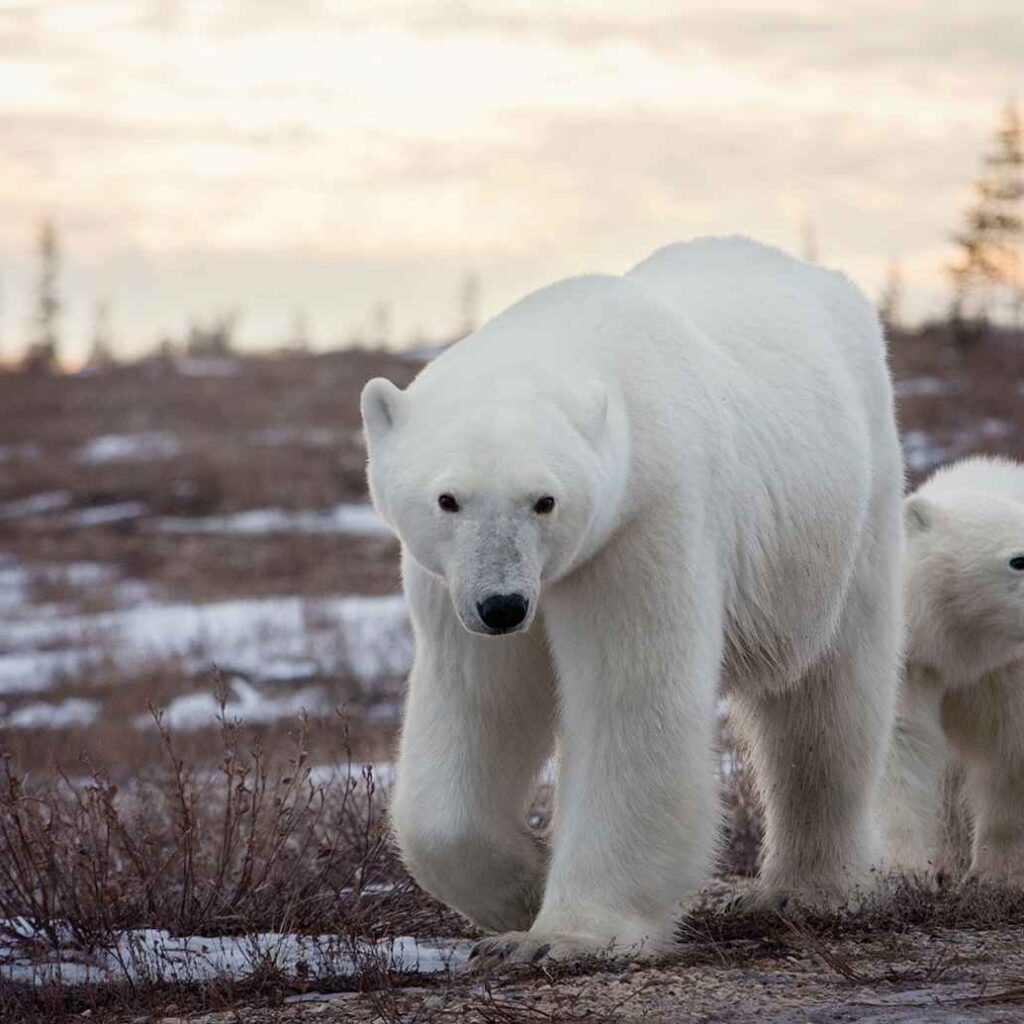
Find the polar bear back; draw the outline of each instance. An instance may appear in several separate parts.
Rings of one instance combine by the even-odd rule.
[[[858,398],[883,415],[892,404],[877,313],[844,274],[798,260],[776,248],[737,236],[704,238],[666,246],[645,259],[627,275],[749,367],[756,367],[760,373],[780,372],[779,382],[801,383],[794,376],[794,364],[801,364],[812,376],[830,374],[830,381],[820,380],[826,390],[836,387],[835,356],[857,383]]]

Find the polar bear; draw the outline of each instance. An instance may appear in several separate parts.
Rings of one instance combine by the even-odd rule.
[[[904,578],[907,631],[906,658],[887,784],[888,855],[892,865],[914,873],[948,871],[957,852],[946,831],[957,810],[950,801],[963,796],[973,838],[969,865],[972,876],[1005,877],[1024,883],[1024,466],[1002,458],[973,457],[940,469],[905,502],[907,549]],[[962,777],[962,792],[950,782]]]
[[[561,281],[527,296],[429,364],[403,392],[382,378],[368,382],[361,398],[372,501],[401,539],[403,580],[416,638],[391,813],[400,853],[419,884],[485,929],[507,934],[486,945],[487,959],[574,958],[611,945],[662,949],[681,903],[707,880],[720,830],[714,763],[717,700],[727,696],[758,773],[767,822],[758,898],[835,896],[862,880],[878,848],[873,795],[882,773],[899,663],[902,464],[883,342],[875,313],[848,279],[747,239],[700,239],[662,248],[624,276],[587,276]],[[550,845],[526,829],[525,808],[558,738],[557,804]]]

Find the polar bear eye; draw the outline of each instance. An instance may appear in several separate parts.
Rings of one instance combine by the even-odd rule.
[[[459,505],[455,497],[448,493],[442,493],[438,498],[438,504],[441,509],[448,513],[455,513],[459,511]]]
[[[1019,571],[1024,571],[1024,556],[1015,556],[1010,560],[1009,564],[1012,569]]]
[[[555,499],[551,496],[544,496],[537,500],[533,507],[534,512],[541,515],[549,514],[554,509],[555,503]]]

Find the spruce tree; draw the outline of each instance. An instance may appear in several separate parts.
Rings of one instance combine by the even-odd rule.
[[[982,172],[974,185],[974,201],[967,211],[965,228],[954,237],[960,253],[949,271],[954,288],[952,318],[970,334],[992,322],[1004,322],[1020,329],[1024,308],[1024,123],[1017,105],[1011,102],[1005,108],[1003,119],[983,160]]]

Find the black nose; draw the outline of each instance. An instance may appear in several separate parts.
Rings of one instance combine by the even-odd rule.
[[[522,594],[516,593],[509,594],[495,594],[478,603],[477,609],[481,619],[488,628],[496,630],[509,630],[521,624],[526,617],[528,608],[528,601]]]

